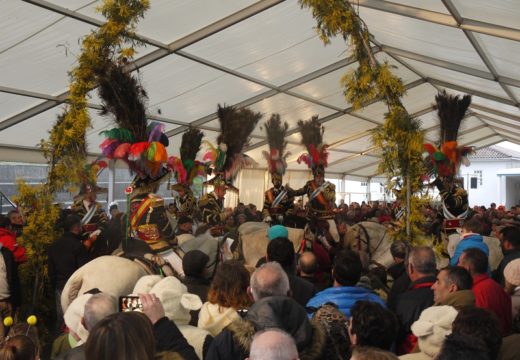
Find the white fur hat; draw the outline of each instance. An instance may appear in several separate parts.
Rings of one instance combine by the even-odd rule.
[[[433,306],[424,310],[417,321],[412,324],[411,329],[414,335],[417,336],[419,348],[422,352],[433,358],[440,350],[446,336],[451,334],[452,324],[458,313],[456,309],[451,306]]]
[[[178,325],[185,325],[189,323],[191,318],[190,313],[191,310],[199,310],[202,306],[202,302],[198,296],[187,292],[187,287],[176,278],[172,276],[162,277],[158,275],[148,275],[140,278],[136,284],[133,291],[134,294],[145,293],[153,293],[158,297],[163,305],[165,311],[165,315],[172,320]]]
[[[77,297],[69,306],[64,314],[64,319],[65,323],[69,329],[79,337],[78,346],[87,341],[89,333],[87,329],[82,325],[81,320],[84,315],[85,305],[92,295],[93,294],[84,294]]]

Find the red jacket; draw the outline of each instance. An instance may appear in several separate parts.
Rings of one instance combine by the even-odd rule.
[[[503,336],[509,335],[512,323],[511,301],[511,297],[502,289],[498,283],[493,280],[486,274],[473,275],[473,287],[472,289],[475,295],[475,306],[488,309],[496,314],[500,321],[502,328]]]
[[[22,246],[19,245],[16,241],[16,234],[13,232],[5,228],[0,228],[0,244],[8,249],[14,254],[15,262],[20,263],[27,261],[26,254],[26,249]]]

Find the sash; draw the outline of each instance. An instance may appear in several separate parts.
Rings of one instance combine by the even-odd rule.
[[[137,210],[133,215],[132,213],[131,222],[131,228],[134,229],[148,210],[149,209],[152,202],[152,200],[148,195],[146,198],[141,201]]]
[[[287,193],[287,190],[285,189],[282,191],[281,191],[275,199],[273,203],[272,202],[272,207],[277,207],[280,203]]]
[[[314,188],[314,189],[310,196],[309,197],[309,202],[316,198],[320,204],[324,206],[327,210],[330,210],[330,206],[329,202],[327,202],[322,193],[322,190],[327,186],[331,184],[329,182],[325,182],[317,188],[316,185],[313,181],[310,186]]]
[[[81,220],[81,224],[83,225],[88,224],[94,215],[97,209],[97,207],[95,203],[93,203],[89,210],[83,217]]]
[[[467,217],[469,210],[469,208],[468,208],[462,213],[458,216],[453,215],[447,208],[445,205],[444,201],[442,201],[442,205],[443,213],[445,219],[464,219]]]

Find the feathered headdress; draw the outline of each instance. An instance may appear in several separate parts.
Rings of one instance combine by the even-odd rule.
[[[150,192],[169,172],[165,165],[168,159],[166,148],[169,143],[168,138],[164,133],[164,125],[155,122],[147,123],[145,101],[147,97],[145,92],[136,79],[124,71],[121,65],[115,63],[111,63],[99,72],[99,94],[103,101],[101,115],[111,113],[118,127],[100,132],[107,138],[100,146],[103,155],[110,159],[119,159],[125,161],[131,170],[137,175],[133,184],[133,188],[140,188],[141,192]]]
[[[298,124],[302,138],[301,142],[307,149],[308,153],[304,153],[297,159],[298,163],[304,162],[308,167],[312,169],[313,174],[319,173],[324,174],[324,168],[328,166],[328,159],[327,144],[323,144],[323,136],[324,130],[318,119],[318,116],[314,116],[310,120],[306,121],[299,120]]]
[[[458,96],[447,95],[446,91],[442,91],[435,97],[436,103],[435,107],[437,110],[440,123],[440,135],[439,148],[432,144],[425,144],[424,147],[427,152],[431,170],[436,176],[449,177],[456,175],[462,163],[467,166],[469,165],[468,155],[474,151],[472,147],[462,146],[458,146],[457,140],[459,128],[462,121],[471,102],[471,95],[465,95],[461,98]]]
[[[209,148],[202,161],[211,161],[216,176],[205,184],[216,186],[227,186],[232,189],[231,182],[237,174],[239,170],[247,166],[255,165],[253,159],[243,153],[251,134],[262,115],[261,113],[256,113],[244,108],[237,108],[229,106],[222,106],[218,105],[218,116],[220,124],[221,132],[217,140],[217,148],[208,142],[206,142]]]
[[[271,174],[271,176],[277,176],[281,177],[284,175],[287,165],[286,159],[290,154],[284,154],[284,151],[287,144],[285,138],[288,127],[287,121],[282,125],[279,114],[273,114],[270,119],[265,124],[266,135],[269,146],[269,152],[264,151],[263,155],[267,161],[268,165],[268,170]]]
[[[203,134],[199,129],[191,128],[183,134],[180,150],[180,157],[175,157],[173,156],[168,159],[168,165],[172,170],[177,183],[171,186],[170,189],[174,190],[178,190],[182,188],[189,189],[193,182],[193,179],[197,176],[204,176],[205,172],[205,165],[201,162],[195,160],[201,146]]]

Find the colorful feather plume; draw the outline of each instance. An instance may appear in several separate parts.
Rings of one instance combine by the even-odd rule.
[[[308,154],[303,154],[297,159],[298,163],[304,162],[309,167],[313,169],[319,166],[328,167],[328,150],[327,152],[328,145],[323,143],[323,136],[324,130],[316,115],[306,122],[301,120],[298,122],[302,139],[301,143],[307,148]]]
[[[146,116],[146,93],[135,78],[123,70],[122,65],[112,63],[97,72],[99,83],[99,94],[103,101],[101,114],[105,115],[109,113],[113,115],[114,120],[118,127],[100,132],[106,139],[100,146],[103,156],[112,159],[119,159],[125,161],[131,170],[145,181],[148,176],[150,181],[162,176],[166,173],[164,166],[168,160],[166,147],[169,143],[168,138],[164,133],[164,125],[157,122],[148,123]]]
[[[168,160],[168,165],[172,170],[178,184],[184,185],[188,187],[192,185],[194,178],[198,176],[203,176],[204,165],[200,162],[195,160],[196,157],[200,149],[202,142],[203,134],[199,129],[191,128],[183,134],[180,150],[180,157],[170,157]]]
[[[289,155],[284,153],[287,142],[285,138],[288,128],[287,122],[281,123],[280,115],[274,113],[264,126],[266,131],[267,140],[270,150],[269,152],[264,151],[263,155],[268,164],[268,171],[272,174],[284,175],[287,164],[286,160]]]

